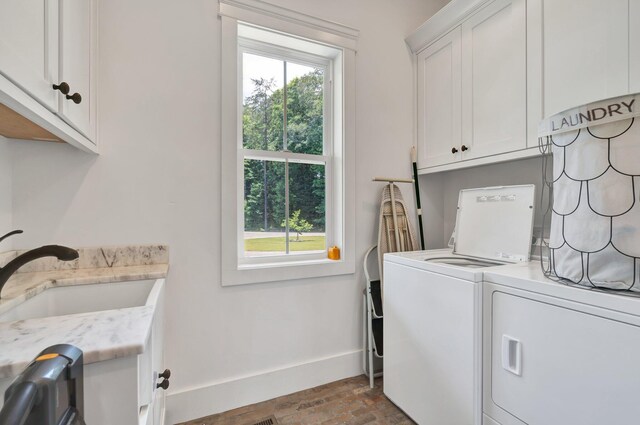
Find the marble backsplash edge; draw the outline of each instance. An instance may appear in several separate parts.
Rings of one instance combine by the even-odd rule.
[[[19,273],[52,271],[53,270],[67,270],[97,268],[106,268],[147,265],[164,264],[169,264],[169,247],[165,245],[156,244],[152,245],[136,245],[101,247],[92,247],[78,248],[79,258],[73,261],[67,262],[60,261],[53,257],[42,258],[27,264],[19,269]],[[26,251],[9,251],[0,254],[0,268],[5,265],[14,258]]]
[[[4,267],[4,265],[5,265],[17,256],[17,251],[8,251],[0,253],[0,267]]]

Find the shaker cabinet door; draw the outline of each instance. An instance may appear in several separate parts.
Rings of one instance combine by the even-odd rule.
[[[418,124],[418,141],[419,169],[454,162],[460,159],[461,121],[461,65],[460,28],[457,27],[417,55]]]
[[[543,84],[543,115],[549,116],[583,104],[629,93],[630,20],[629,16],[630,8],[634,10],[638,8],[636,0],[582,0],[578,2],[571,0],[542,0]],[[639,43],[634,40],[636,50],[640,47]],[[631,30],[637,34],[637,27]]]
[[[153,408],[154,425],[161,425],[164,423],[165,409],[166,391],[156,386],[162,381],[158,377],[166,368],[164,353],[164,288],[157,299],[156,310],[152,331],[153,338],[152,357],[152,366],[153,374],[156,379],[154,383]]]
[[[58,0],[1,0],[0,5],[0,73],[34,98],[54,112],[56,108],[57,93],[51,86],[57,82],[57,64],[58,28],[57,24],[58,10]]]
[[[77,95],[75,99],[68,99],[65,95],[60,96],[59,108],[60,114],[64,120],[91,140],[95,139],[96,104],[95,97],[95,62],[94,57],[96,50],[96,0],[60,0],[60,79],[68,83],[70,87],[70,95]]]
[[[526,9],[524,0],[496,0],[472,16],[462,24],[462,146],[462,160],[498,154],[526,148]]]
[[[630,72],[630,93],[636,93],[640,92],[640,1],[630,1],[629,6],[629,34]]]

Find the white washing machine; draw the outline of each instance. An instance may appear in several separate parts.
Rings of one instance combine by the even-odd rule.
[[[481,394],[482,311],[481,286],[484,271],[529,260],[533,222],[534,185],[521,185],[464,190],[460,192],[456,222],[456,237],[453,250],[449,249],[386,254],[384,260],[384,394],[420,425],[480,425],[482,405]]]

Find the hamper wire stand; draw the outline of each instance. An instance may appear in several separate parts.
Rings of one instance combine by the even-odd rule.
[[[640,118],[634,96],[621,98],[612,99],[561,113],[547,120],[546,132],[560,123],[562,128],[565,123],[577,124],[566,129],[539,136],[539,149],[543,154],[542,165],[543,185],[541,205],[546,192],[549,204],[542,206],[543,216],[541,240],[549,233],[549,241],[540,245],[541,263],[545,276],[564,283],[640,296]],[[610,119],[594,122],[599,110],[610,111],[621,100],[629,109],[627,114],[610,114]],[[548,254],[543,253],[543,245],[548,249]],[[553,153],[553,166],[549,161]]]

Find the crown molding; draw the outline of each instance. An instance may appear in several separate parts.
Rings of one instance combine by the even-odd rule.
[[[296,27],[298,34],[319,41],[355,50],[359,36],[359,30],[337,23],[258,0],[219,0],[219,15],[256,25],[262,25],[276,30],[287,31],[292,25]]]
[[[405,39],[406,42],[414,53],[418,53],[444,35],[490,1],[491,0],[452,0],[437,12]]]

